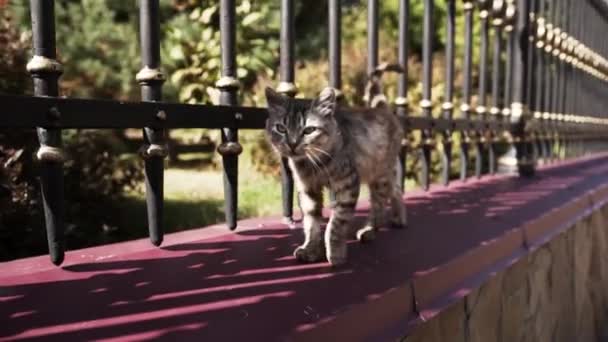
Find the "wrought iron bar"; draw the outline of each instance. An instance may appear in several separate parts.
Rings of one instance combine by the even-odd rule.
[[[511,122],[515,124],[513,131],[511,132],[513,136],[517,161],[517,169],[520,175],[526,177],[533,176],[535,172],[535,164],[528,145],[525,132],[526,122],[529,118],[530,114],[527,106],[527,96],[526,92],[528,79],[528,66],[529,38],[530,28],[529,24],[530,18],[529,14],[531,10],[529,0],[517,0],[517,6],[518,10],[516,26],[515,25],[516,43],[513,55],[513,101],[511,105]]]
[[[543,86],[544,90],[543,103],[542,119],[549,132],[546,142],[548,153],[546,157],[548,162],[552,161],[554,154],[554,143],[552,137],[553,126],[549,119],[550,118],[551,106],[553,95],[552,91],[554,82],[552,73],[553,67],[552,59],[547,53],[543,53],[543,61],[545,68]],[[546,16],[544,21],[539,22],[538,46],[542,47],[543,52],[547,51],[547,49],[551,49],[551,47],[546,47],[552,43],[552,29],[553,27],[551,23],[553,17],[552,12],[553,4],[549,1],[543,3]],[[544,26],[539,25],[544,24]]]
[[[40,164],[40,180],[48,246],[51,260],[55,265],[60,265],[64,259],[64,183],[62,166],[65,158],[62,148],[61,130],[47,126],[37,128],[37,133],[40,146],[36,154]],[[34,85],[34,92],[35,96],[54,97],[59,96],[58,85],[58,80],[63,70],[61,64],[57,60],[55,40],[55,23],[54,0],[30,0],[34,51],[34,56],[26,66],[33,79]],[[49,108],[48,115],[53,119],[60,119],[61,113],[57,109]]]
[[[147,126],[143,131],[145,145],[141,148],[141,153],[144,158],[144,167],[146,190],[146,199],[149,235],[151,242],[158,247],[163,242],[163,194],[164,160],[168,153],[165,136],[166,132],[162,129]],[[141,0],[140,5],[140,36],[142,60],[142,68],[136,77],[141,86],[142,101],[162,101],[162,85],[165,79],[160,67],[160,39],[159,4],[158,0]]]
[[[561,32],[559,28],[561,24],[561,15],[562,15],[560,6],[563,1],[558,1],[553,4],[552,24],[553,22],[552,32],[548,32],[547,37],[551,39],[545,50],[550,55],[548,56],[552,61],[552,76],[553,74],[552,93],[553,93],[549,119],[553,127],[555,126],[555,120],[559,111],[560,101],[560,90],[562,81],[561,76],[561,64],[558,58],[559,50],[555,47],[559,42]],[[557,161],[559,154],[559,143],[556,134],[552,134],[551,138],[553,147],[551,162]]]
[[[528,79],[526,86],[526,91],[528,99],[528,104],[531,116],[533,117],[537,114],[536,107],[536,98],[538,97],[536,85],[537,82],[536,77],[537,75],[535,71],[538,67],[538,61],[537,54],[535,50],[538,12],[538,0],[530,0],[530,9],[531,9],[529,21],[528,49],[528,72],[527,70]],[[526,132],[527,138],[527,143],[531,151],[532,157],[533,160],[537,161],[540,154],[539,149],[540,137],[538,129],[531,129]]]
[[[494,46],[492,68],[492,105],[490,112],[494,121],[500,120],[500,116],[502,112],[500,108],[500,87],[502,60],[503,40],[502,36],[506,6],[504,0],[494,0],[492,4],[492,25],[494,28]],[[496,144],[501,140],[496,136],[497,132],[490,131],[488,135],[489,139],[488,145],[489,173],[493,175],[496,171],[496,152],[495,154]]]
[[[506,44],[504,77],[503,110],[502,112],[504,121],[509,120],[510,112],[510,106],[512,99],[512,75],[513,53],[515,42],[514,28],[517,12],[514,0],[507,0],[505,14],[505,23],[504,30],[506,34]]]
[[[367,31],[368,39],[368,57],[367,72],[369,77],[373,73],[378,65],[378,17],[379,15],[378,0],[368,0],[368,12]]]
[[[512,97],[513,79],[512,75],[513,57],[514,59],[513,52],[516,44],[514,31],[514,27],[517,15],[517,9],[515,5],[515,0],[507,0],[505,15],[505,23],[504,30],[506,34],[506,49],[504,77],[504,87],[502,117],[502,122],[510,122]],[[514,148],[509,140],[508,151],[514,151]],[[499,170],[501,168],[500,161],[500,157],[497,162]],[[504,158],[508,161],[509,156],[505,154]]]
[[[465,18],[465,40],[464,49],[463,88],[463,102],[461,106],[461,116],[466,120],[470,119],[472,94],[472,73],[473,35],[473,26],[474,6],[472,0],[470,1],[464,1],[463,5]],[[471,140],[469,132],[465,131],[461,132],[460,136],[461,140],[460,147],[460,179],[464,181],[467,178],[468,174],[469,148]]]
[[[553,56],[557,64],[557,93],[554,114],[554,126],[557,126],[557,119],[559,115],[563,115],[563,110],[565,82],[565,67],[563,59],[561,56],[561,45],[564,32],[565,34],[567,16],[563,12],[567,9],[565,0],[561,0],[560,3],[560,7],[558,10],[558,17],[556,23],[557,27],[555,29],[554,36],[555,36],[554,40]],[[553,134],[553,138],[557,146],[556,157],[558,161],[562,158],[563,142],[560,138],[559,134],[555,131]]]
[[[535,84],[536,88],[535,95],[534,117],[541,122],[537,142],[540,160],[545,161],[548,159],[549,155],[551,132],[544,114],[545,110],[544,104],[545,102],[545,75],[548,71],[546,67],[546,57],[544,53],[544,36],[546,33],[545,24],[546,20],[544,16],[544,0],[540,0],[536,2],[537,13],[536,30],[531,34],[535,34],[537,38],[536,43],[536,48],[534,52],[536,55],[536,75]]]
[[[451,121],[453,116],[453,98],[455,51],[455,21],[456,17],[455,0],[448,0],[447,5],[446,47],[446,73],[444,101],[442,106],[443,116],[445,120]],[[452,129],[443,131],[442,169],[442,184],[449,185],[452,160]]]
[[[287,96],[295,96],[297,92],[297,88],[295,84],[295,69],[294,65],[295,61],[294,47],[295,43],[295,29],[293,0],[281,0],[281,11],[280,58],[280,82],[277,91]],[[281,158],[282,197],[283,207],[283,217],[286,224],[290,225],[294,225],[293,214],[294,182],[292,172],[288,164],[287,158]]]
[[[139,128],[143,127],[164,128],[207,128],[218,129],[238,123],[238,127],[250,129],[264,129],[267,113],[266,108],[214,105],[197,105],[161,102],[122,102],[105,100],[43,97],[37,98],[32,98],[25,96],[0,95],[0,99],[4,108],[22,111],[21,115],[14,117],[0,116],[0,127],[16,127],[25,128],[37,126],[56,128]],[[48,115],[50,110],[59,112],[60,116]]]
[[[427,118],[432,118],[432,71],[433,65],[432,56],[434,35],[433,34],[433,22],[434,0],[424,0],[423,36],[422,55],[423,63],[422,85],[423,89],[422,100],[420,104],[422,111],[422,115]],[[422,130],[421,155],[421,173],[420,182],[423,189],[428,190],[430,186],[431,152],[434,144],[433,133],[431,129]]]
[[[237,105],[237,92],[240,86],[240,83],[237,78],[236,51],[236,31],[235,0],[221,0],[220,5],[220,29],[221,43],[222,77],[217,81],[216,86],[220,91],[220,104],[229,106],[233,106]],[[238,141],[237,123],[235,119],[233,124],[221,130],[222,136],[222,142],[217,151],[222,155],[223,163],[223,172],[225,203],[225,214],[227,226],[232,230],[236,229],[237,225],[238,195],[238,155],[242,152],[242,148]]]
[[[408,100],[407,96],[408,86],[408,54],[409,32],[409,17],[410,5],[409,0],[400,0],[399,6],[399,33],[398,60],[403,69],[403,73],[399,75],[398,82],[397,97],[395,103],[397,115],[403,123],[409,114]],[[406,131],[404,140],[402,143],[402,150],[400,154],[400,166],[397,177],[402,190],[405,190],[406,167],[408,148],[409,150],[409,136],[410,132]]]
[[[481,28],[480,36],[479,79],[478,98],[476,112],[479,120],[487,120],[487,79],[488,73],[487,69],[488,63],[488,51],[489,29],[489,10],[492,4],[490,0],[478,0],[480,24]],[[484,146],[488,140],[485,131],[480,131],[475,134],[476,139],[475,144],[475,174],[477,178],[481,177],[483,172],[484,156]]]
[[[567,112],[567,98],[568,94],[567,90],[569,81],[569,66],[566,62],[566,46],[568,37],[568,33],[570,30],[570,19],[568,15],[562,14],[562,29],[556,49],[558,50],[557,57],[559,59],[561,84],[560,89],[560,102],[558,110],[558,115],[565,115]],[[566,140],[562,134],[555,132],[554,134],[560,149],[558,155],[559,159],[564,159],[566,151]],[[565,13],[572,13],[572,9],[569,0],[563,0],[563,8]]]
[[[563,51],[566,64],[566,70],[565,105],[564,116],[577,112],[574,104],[576,88],[576,77],[577,71],[573,64],[573,51],[574,39],[573,35],[577,35],[578,7],[574,2],[569,2],[569,11],[571,18],[568,22],[567,28],[568,36],[563,43],[562,51]],[[563,143],[564,149],[563,153],[565,158],[568,158],[571,144],[568,132],[560,132],[560,137]]]
[[[342,89],[341,68],[341,0],[329,0],[328,4],[329,6],[329,62],[329,85],[339,91]]]
[[[527,80],[525,86],[526,98],[529,117],[533,118],[535,110],[535,100],[537,96],[535,82],[536,84],[536,75],[535,71],[537,63],[536,52],[535,54],[536,36],[537,9],[536,4],[538,0],[528,0],[529,12],[527,42],[527,50],[526,54],[527,60]],[[524,130],[525,137],[524,142],[526,150],[529,151],[530,157],[536,165],[539,153],[537,147],[537,141],[538,133],[536,129],[525,127]]]
[[[22,96],[0,95],[0,101],[7,110],[22,110],[23,114],[15,118],[0,115],[0,128],[24,128],[36,126],[46,126],[56,128],[130,128],[149,126],[157,129],[184,128],[201,128],[218,129],[237,122],[239,128],[250,129],[263,129],[267,118],[267,108],[231,106],[196,105],[155,102],[121,102],[102,100],[38,97],[34,98]],[[435,128],[439,131],[451,129],[455,131],[468,131],[491,130],[502,131],[510,129],[511,124],[498,121],[485,122],[474,119],[461,118],[449,120],[441,118],[409,116],[403,119],[404,126],[411,130],[427,130]],[[61,114],[61,118],[54,120],[48,113],[57,109]],[[296,99],[303,106],[309,106],[312,100],[308,99]]]
[[[341,91],[342,86],[341,69],[341,0],[329,0],[328,2],[329,42],[329,86],[334,88],[337,93],[337,97],[339,101],[343,100],[343,95]],[[332,207],[335,202],[335,195],[333,191],[330,191],[329,195],[330,199],[330,203]],[[369,25],[368,27],[368,37],[369,33]]]

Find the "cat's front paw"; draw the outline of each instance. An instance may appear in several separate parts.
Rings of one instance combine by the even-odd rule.
[[[376,230],[371,226],[365,226],[365,227],[358,230],[356,234],[356,237],[358,241],[363,243],[368,242],[375,240],[376,236]]]
[[[311,245],[305,246],[307,245],[302,245],[295,249],[293,254],[296,259],[301,262],[306,263],[313,263],[323,261],[325,258],[325,252],[322,247],[318,247]]]
[[[335,246],[331,248],[328,248],[327,253],[327,259],[331,266],[335,267],[340,266],[346,263],[347,259],[347,248],[346,244],[342,244],[340,247]]]

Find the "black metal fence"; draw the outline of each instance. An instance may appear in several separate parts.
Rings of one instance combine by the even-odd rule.
[[[585,151],[601,148],[608,137],[608,92],[605,87],[608,77],[608,42],[602,35],[608,31],[608,6],[604,0],[558,0],[464,1],[448,0],[446,58],[445,92],[440,109],[431,102],[434,0],[424,0],[423,61],[421,113],[413,113],[408,106],[408,83],[409,0],[400,0],[398,62],[406,69],[399,79],[395,110],[408,133],[420,130],[422,139],[415,145],[410,138],[403,142],[402,164],[408,155],[418,154],[421,165],[420,182],[426,188],[430,187],[431,155],[438,152],[442,162],[442,182],[448,185],[454,153],[459,153],[461,179],[496,172],[499,166],[496,150],[497,146],[510,146],[515,153],[513,159],[501,158],[525,176],[531,176],[539,159],[546,162],[578,155]],[[167,153],[166,131],[172,128],[209,128],[222,130],[222,141],[218,148],[223,160],[226,223],[231,230],[237,228],[238,178],[238,156],[242,149],[238,141],[238,129],[262,129],[266,118],[266,109],[237,106],[239,83],[236,74],[235,0],[221,0],[220,24],[221,28],[222,76],[215,85],[221,91],[220,106],[161,103],[162,84],[166,78],[161,70],[158,0],[140,0],[140,23],[142,62],[143,67],[136,77],[141,86],[142,102],[136,103],[58,98],[58,79],[63,69],[56,57],[54,11],[54,0],[30,0],[35,54],[27,68],[33,77],[36,97],[0,95],[4,115],[0,115],[0,128],[25,128],[38,127],[41,186],[50,254],[53,263],[61,264],[64,252],[63,235],[64,217],[61,128],[143,128],[144,145],[140,150],[145,162],[146,194],[150,240],[159,246],[163,239],[163,160]],[[296,95],[294,64],[294,0],[282,0],[280,80],[277,90],[290,96]],[[339,90],[341,86],[341,0],[328,0],[329,67],[328,84]],[[378,64],[378,0],[368,0],[368,71],[374,70]],[[458,108],[454,103],[454,66],[456,58],[455,35],[464,35],[462,101]],[[283,215],[290,220],[293,213],[293,182],[289,169],[283,160]],[[456,32],[456,8],[461,5],[464,12],[464,32]],[[476,20],[481,25],[480,44],[474,47],[473,30]],[[470,161],[474,161],[474,176],[468,173]],[[475,52],[479,54],[479,65],[472,65]],[[478,68],[479,80],[473,80],[474,68]]]

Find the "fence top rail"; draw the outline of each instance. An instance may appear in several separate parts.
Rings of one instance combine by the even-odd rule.
[[[268,110],[263,107],[187,104],[160,102],[133,102],[90,99],[18,96],[10,95],[0,95],[0,101],[3,105],[4,115],[0,115],[0,128],[24,128],[45,127],[56,128],[111,129],[152,127],[161,128],[200,128],[217,129],[228,127],[247,129],[264,129]],[[430,129],[464,131],[492,130],[498,132],[512,130],[518,123],[509,121],[507,116],[502,120],[485,120],[475,117],[468,119],[458,118],[452,119],[416,116],[403,117],[404,127],[409,130],[419,130]],[[561,116],[549,121],[560,123],[560,127],[553,127],[559,130],[596,126],[596,130],[606,131],[608,119],[572,116]],[[533,118],[528,121],[530,127],[541,128],[543,121]],[[310,103],[311,99],[298,99],[304,103]]]

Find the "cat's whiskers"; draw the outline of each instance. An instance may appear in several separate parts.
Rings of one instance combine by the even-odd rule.
[[[312,166],[313,164],[313,168],[315,172],[316,175],[319,171],[319,173],[322,171],[317,163],[312,157],[312,153],[311,151],[310,155],[308,151],[305,151],[305,154],[307,158],[311,163]]]
[[[318,152],[319,152],[323,154],[329,158],[331,161],[332,157],[327,151],[326,151],[322,149],[315,146],[309,146],[309,148],[311,148]]]
[[[322,168],[322,172],[323,170],[329,179],[330,175],[329,177],[329,172],[327,169],[326,165],[323,163],[322,162],[319,156],[315,154],[313,150],[307,150],[310,151],[311,156],[315,158],[316,163]],[[330,157],[331,159],[331,156]]]

